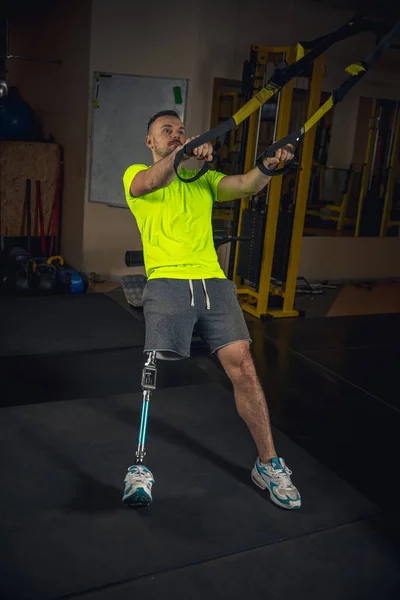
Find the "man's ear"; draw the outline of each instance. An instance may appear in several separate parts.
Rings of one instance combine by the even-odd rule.
[[[151,149],[152,148],[153,148],[152,136],[148,135],[147,135],[145,140],[147,147]]]

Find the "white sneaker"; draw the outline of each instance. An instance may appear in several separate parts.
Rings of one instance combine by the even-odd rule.
[[[122,502],[130,506],[144,506],[149,505],[152,501],[152,492],[151,494],[152,487],[155,481],[151,472],[143,465],[131,465],[129,468],[124,481],[125,485],[124,493]]]
[[[296,509],[301,507],[301,498],[299,492],[290,479],[292,472],[288,468],[282,458],[273,458],[269,464],[262,464],[258,456],[251,474],[253,482],[263,490],[268,489],[270,493],[271,500],[277,505],[286,509]]]

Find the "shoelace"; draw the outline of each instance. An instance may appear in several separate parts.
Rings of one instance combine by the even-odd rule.
[[[291,476],[292,472],[289,468],[285,467],[284,469],[278,469],[280,470],[274,469],[273,471],[274,475],[277,479],[279,485],[284,484],[288,484],[292,485],[292,483],[290,479],[290,474]]]
[[[136,483],[137,482],[141,483],[144,479],[149,481],[153,479],[149,472],[133,473],[130,470],[129,474],[129,478],[132,482]]]

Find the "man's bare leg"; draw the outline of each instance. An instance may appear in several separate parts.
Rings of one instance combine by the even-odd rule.
[[[249,342],[245,341],[239,341],[222,348],[216,353],[233,385],[236,405],[239,414],[246,424],[255,442],[262,463],[266,463],[277,456],[274,445],[271,429],[268,409],[266,399],[257,375],[250,351]]]
[[[269,490],[271,499],[274,503],[283,508],[290,509],[301,508],[301,498],[299,492],[290,479],[291,472],[287,467],[283,459],[277,457],[272,436],[268,409],[266,400],[258,378],[250,351],[249,341],[238,341],[219,350],[217,355],[230,379],[233,383],[235,400],[238,412],[248,427],[257,447],[259,456],[256,461],[251,474],[253,482],[264,490]]]

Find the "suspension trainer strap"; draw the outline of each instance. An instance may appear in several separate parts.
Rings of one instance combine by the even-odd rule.
[[[275,151],[289,144],[295,144],[311,129],[321,120],[326,113],[339,103],[366,74],[371,66],[382,54],[400,35],[400,20],[387,34],[367,57],[360,62],[350,64],[345,70],[350,75],[339,87],[332,91],[331,95],[321,107],[299,128],[285,136],[271,145],[257,158],[256,165],[263,174],[273,176],[284,174],[291,168],[290,164],[282,169],[268,170],[263,163],[263,158],[267,157],[271,158],[275,155]]]
[[[305,45],[312,48],[308,53],[304,54],[303,46],[298,44],[297,60],[288,66],[285,62],[276,68],[266,85],[230,118],[219,125],[186,144],[176,155],[174,162],[174,169],[177,176],[181,181],[188,183],[198,180],[206,172],[210,169],[215,158],[210,162],[205,161],[201,170],[189,179],[182,178],[178,173],[182,160],[192,155],[194,149],[201,145],[209,142],[224,135],[231,130],[237,127],[252,114],[280,91],[293,78],[301,75],[309,65],[333,44],[357,33],[361,30],[360,23],[366,12],[365,10],[358,13],[351,19],[347,21],[336,30]]]

